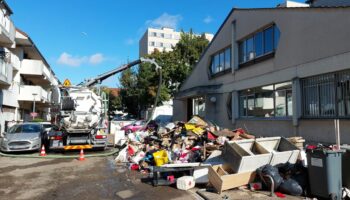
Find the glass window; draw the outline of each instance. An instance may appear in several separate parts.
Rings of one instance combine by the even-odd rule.
[[[224,52],[222,52],[219,54],[220,58],[219,71],[223,71],[224,70],[225,56]]]
[[[248,61],[254,59],[255,55],[254,54],[254,41],[253,37],[251,38],[249,38],[246,42],[246,60]]]
[[[204,97],[197,97],[199,98],[194,98],[192,102],[193,102],[193,114],[196,115],[200,116],[201,117],[205,117],[205,102]]]
[[[280,117],[291,116],[292,112],[289,114],[288,110],[292,110],[292,97],[291,82],[254,88],[240,92],[241,96],[240,97],[240,110],[241,116],[249,117],[247,116],[256,117],[268,118],[271,117]]]
[[[280,36],[280,31],[278,27],[276,26],[274,26],[274,49],[277,49],[278,44]]]
[[[225,64],[225,69],[227,69],[231,68],[231,48],[227,48],[225,51],[225,62],[224,66]]]
[[[264,31],[264,52],[265,54],[273,51],[273,27],[271,27],[265,30]]]
[[[220,72],[219,71],[220,59],[218,53],[217,56],[216,54],[214,58],[215,68],[214,73]]]
[[[246,48],[245,41],[243,41],[239,43],[239,63],[242,63],[246,61]]]
[[[254,38],[255,46],[255,53],[256,57],[258,57],[262,55],[263,55],[264,51],[264,47],[263,32],[257,32],[259,33],[255,34],[255,40]]]

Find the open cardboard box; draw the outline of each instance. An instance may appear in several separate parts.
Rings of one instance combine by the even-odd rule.
[[[246,185],[254,181],[256,175],[255,171],[250,172],[234,173],[232,169],[227,165],[214,165],[216,166],[209,167],[209,181],[217,191],[219,193],[220,193],[225,190],[236,188],[241,186]]]

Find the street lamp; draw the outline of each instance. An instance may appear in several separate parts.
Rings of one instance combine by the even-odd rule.
[[[36,98],[35,98],[37,94],[38,93],[32,93],[34,99],[33,106],[33,115],[32,113],[33,117],[33,121],[35,117],[35,108]]]

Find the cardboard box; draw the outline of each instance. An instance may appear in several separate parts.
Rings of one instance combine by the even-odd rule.
[[[220,193],[225,190],[236,188],[241,186],[246,185],[254,181],[256,175],[255,171],[250,172],[234,173],[231,168],[227,165],[214,165],[216,166],[209,167],[209,181],[217,191],[219,193]]]

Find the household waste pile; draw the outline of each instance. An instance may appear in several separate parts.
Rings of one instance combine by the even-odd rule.
[[[225,142],[246,139],[254,139],[255,137],[242,129],[231,130],[227,129],[222,129],[213,123],[205,120],[197,116],[195,116],[186,123],[184,122],[176,122],[167,124],[165,127],[159,127],[157,131],[139,131],[126,135],[126,145],[120,152],[116,160],[118,162],[126,162],[130,163],[130,168],[134,170],[139,170],[143,172],[151,172],[150,166],[161,166],[165,164],[199,163],[204,161],[216,150],[221,150]]]

